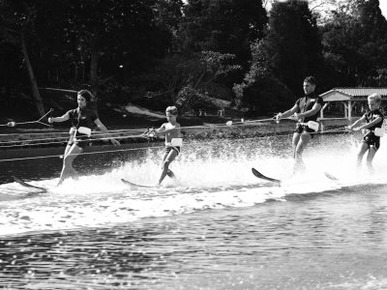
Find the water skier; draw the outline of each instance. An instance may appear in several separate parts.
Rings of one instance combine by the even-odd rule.
[[[306,169],[302,158],[303,151],[313,136],[310,132],[315,132],[304,124],[310,121],[317,121],[318,116],[323,104],[322,98],[318,96],[315,91],[316,87],[316,80],[312,75],[305,78],[303,84],[304,96],[298,99],[292,108],[282,113],[277,114],[275,117],[277,122],[281,119],[293,116],[298,122],[296,125],[296,129],[293,135],[292,141],[294,164],[293,175]]]
[[[119,141],[113,138],[111,138],[107,128],[100,120],[95,112],[87,107],[91,102],[93,96],[89,90],[82,90],[77,93],[77,99],[78,107],[68,111],[63,115],[59,117],[52,117],[48,119],[49,123],[63,122],[69,120],[71,121],[72,126],[69,132],[70,135],[69,140],[65,149],[63,157],[63,165],[58,186],[67,178],[78,175],[76,171],[73,167],[73,161],[83,150],[86,146],[90,144],[90,140],[92,128],[96,125],[100,130],[108,135],[111,142],[115,145],[120,145]]]
[[[166,118],[168,122],[162,124],[160,128],[153,130],[156,134],[165,134],[165,153],[163,157],[162,166],[162,171],[158,182],[159,186],[167,175],[172,178],[176,178],[175,177],[174,173],[169,169],[169,165],[173,162],[180,152],[182,144],[182,137],[180,129],[180,124],[176,120],[178,113],[176,106],[168,106],[166,109]]]
[[[365,134],[361,143],[357,157],[357,168],[360,168],[364,154],[368,151],[367,158],[367,166],[370,173],[373,173],[374,171],[372,164],[373,159],[380,145],[381,128],[382,128],[384,117],[380,110],[381,100],[381,96],[375,93],[368,96],[367,100],[368,100],[369,111],[351,125],[346,128],[355,131],[365,130]],[[360,126],[357,125],[364,122],[366,123]]]

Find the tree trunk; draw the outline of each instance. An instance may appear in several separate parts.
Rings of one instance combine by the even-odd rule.
[[[95,93],[97,89],[98,85],[98,70],[99,54],[98,50],[97,50],[94,48],[92,48],[91,55],[90,74],[90,80],[92,85],[92,89],[93,93]]]
[[[45,113],[42,99],[40,95],[38,87],[34,73],[32,66],[30,62],[23,33],[22,33],[20,37],[21,39],[21,45],[22,51],[26,66],[29,80],[30,80],[32,95],[34,103],[40,116],[43,116]]]
[[[91,55],[90,74],[90,79],[92,87],[91,86],[91,91],[95,97],[96,98],[93,102],[93,110],[94,108],[97,112],[97,102],[98,98],[97,94],[98,84],[98,71],[99,55],[99,51],[93,47],[91,51]]]

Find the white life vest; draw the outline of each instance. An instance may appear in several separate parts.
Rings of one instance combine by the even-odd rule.
[[[183,139],[181,138],[172,138],[170,143],[166,142],[167,147],[168,146],[177,147],[182,147],[183,143]]]
[[[87,135],[89,138],[91,135],[91,129],[83,126],[82,126],[78,128],[72,127],[70,129],[69,134],[75,136],[78,131],[81,134]]]

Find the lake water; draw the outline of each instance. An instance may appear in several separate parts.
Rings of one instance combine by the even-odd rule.
[[[303,176],[288,179],[292,165],[290,135],[249,139],[196,141],[185,145],[182,153],[171,167],[178,177],[177,181],[167,179],[161,188],[132,188],[122,183],[121,178],[143,184],[153,184],[158,180],[162,148],[132,150],[115,154],[86,155],[79,158],[75,166],[85,175],[76,180],[68,180],[61,187],[56,187],[61,165],[60,159],[56,158],[0,163],[0,170],[25,178],[33,185],[49,188],[49,193],[34,195],[33,191],[13,182],[0,185],[0,289],[387,289],[387,148],[382,138],[382,145],[374,160],[375,176],[369,176],[366,170],[357,173],[354,168],[360,135],[317,135],[304,155],[307,171]],[[252,166],[271,177],[283,179],[281,186],[258,179],[251,174]],[[328,172],[338,178],[336,182],[327,178],[323,172]]]

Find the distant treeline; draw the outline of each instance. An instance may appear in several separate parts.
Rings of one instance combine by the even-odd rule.
[[[292,104],[302,93],[302,80],[309,75],[315,75],[319,83],[318,89],[321,93],[334,87],[360,86],[387,87],[387,23],[379,8],[379,0],[353,0],[322,16],[312,12],[306,1],[274,2],[270,11],[266,11],[261,0],[119,0],[0,0],[0,103],[3,108],[8,107],[11,97],[29,97],[40,115],[45,111],[41,88],[48,87],[71,89],[89,88],[102,102],[119,105],[131,102],[147,106],[153,109],[161,109],[174,102],[184,111],[198,110],[209,98],[218,98],[230,101],[232,106],[256,115],[270,114]]]

